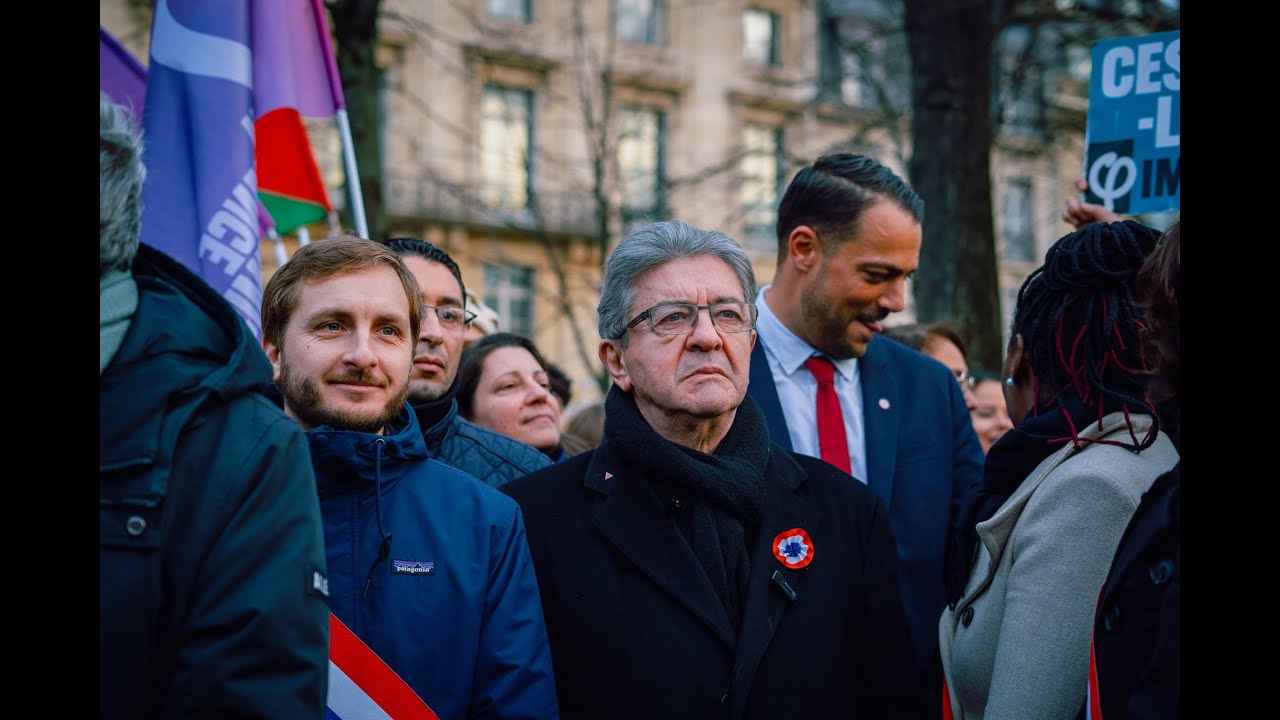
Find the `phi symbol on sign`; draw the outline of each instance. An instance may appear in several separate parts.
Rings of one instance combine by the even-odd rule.
[[[1089,190],[1100,198],[1104,206],[1109,210],[1115,210],[1115,200],[1125,196],[1133,186],[1137,177],[1136,165],[1131,157],[1123,157],[1114,152],[1108,152],[1096,157],[1089,169],[1087,179]]]

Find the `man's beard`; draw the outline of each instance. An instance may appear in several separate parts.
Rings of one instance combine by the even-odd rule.
[[[863,356],[866,347],[860,350],[854,346],[847,336],[849,326],[853,320],[867,320],[878,322],[883,320],[891,313],[878,307],[851,320],[843,317],[840,313],[842,306],[837,300],[828,298],[820,294],[819,289],[826,285],[823,281],[826,271],[825,267],[811,286],[802,291],[800,301],[802,318],[810,328],[816,330],[808,341],[812,346],[834,360],[840,360]]]
[[[384,407],[381,412],[371,415],[338,411],[322,406],[320,388],[316,381],[307,377],[294,377],[288,364],[282,358],[280,388],[288,410],[307,429],[326,425],[337,430],[378,433],[396,417],[404,406],[408,391],[407,382],[401,389]],[[370,378],[352,377],[339,378],[368,382]]]

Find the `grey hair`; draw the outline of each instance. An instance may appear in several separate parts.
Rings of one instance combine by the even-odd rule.
[[[141,131],[135,126],[133,114],[128,107],[116,103],[104,92],[100,91],[100,275],[111,269],[129,270],[137,251],[141,227],[142,205],[142,189],[147,173],[142,161],[143,144]]]
[[[623,347],[627,346],[627,324],[636,293],[635,284],[647,272],[675,260],[696,258],[709,255],[724,260],[736,274],[743,289],[745,301],[751,303],[755,301],[756,285],[753,266],[747,253],[737,241],[723,232],[694,228],[679,219],[646,224],[633,230],[624,237],[610,255],[606,264],[598,306],[598,329],[601,339],[619,339]]]

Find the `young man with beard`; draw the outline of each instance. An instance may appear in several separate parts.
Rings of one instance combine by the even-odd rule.
[[[424,306],[433,312],[424,312],[414,352],[408,395],[432,457],[436,458],[498,487],[510,480],[551,464],[547,455],[519,441],[469,421],[459,415],[455,382],[466,331],[475,314],[465,308],[466,294],[459,267],[449,255],[429,242],[410,237],[399,237],[388,241],[387,246],[401,257],[420,287]]]
[[[753,343],[755,280],[749,256],[732,238],[675,220],[642,226],[624,237],[607,260],[599,304],[599,357],[615,383],[607,394],[603,444],[501,488],[518,500],[524,513],[546,614],[563,717],[586,720],[835,718],[930,718],[938,706],[925,704],[916,681],[898,584],[896,552],[884,504],[869,488],[827,463],[771,445],[758,405],[745,396]]]
[[[478,479],[430,457],[415,415],[407,403],[411,362],[424,311],[419,285],[399,257],[382,244],[343,234],[304,246],[270,278],[262,298],[263,345],[284,398],[284,410],[301,424],[310,443],[323,517],[332,612],[401,677],[441,718],[556,718],[558,713],[547,638],[522,520],[516,504]]]
[[[762,408],[772,441],[787,449],[825,459],[868,485],[887,505],[901,560],[901,585],[917,666],[931,694],[941,703],[941,671],[937,626],[947,602],[943,571],[950,519],[964,490],[981,479],[984,458],[961,387],[945,365],[881,336],[883,319],[905,308],[906,281],[918,266],[922,240],[923,201],[908,184],[876,160],[859,154],[827,154],[797,173],[780,202],[777,225],[778,251],[774,280],[757,294],[759,340],[753,349],[749,393]],[[819,371],[833,381],[839,417],[828,409],[832,432],[818,422]]]

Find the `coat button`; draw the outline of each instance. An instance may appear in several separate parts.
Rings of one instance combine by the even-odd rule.
[[[1113,605],[1104,617],[1103,622],[1104,629],[1107,631],[1111,631],[1118,623],[1120,616],[1120,609],[1119,605]]]
[[[1171,579],[1173,572],[1173,563],[1168,559],[1163,559],[1150,568],[1149,572],[1149,576],[1152,582],[1157,585],[1161,585],[1167,582]]]
[[[969,627],[973,619],[974,613],[972,605],[965,607],[961,614],[961,622],[964,627]]]
[[[142,517],[134,515],[128,518],[126,522],[126,530],[130,536],[136,537],[142,534],[146,529],[147,523]]]

